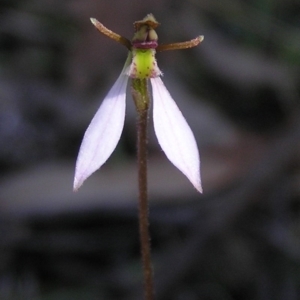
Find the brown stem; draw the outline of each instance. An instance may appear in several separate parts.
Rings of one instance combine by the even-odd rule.
[[[140,243],[143,268],[144,282],[145,300],[153,300],[154,296],[153,273],[151,259],[151,252],[149,228],[149,210],[148,199],[147,176],[147,139],[148,111],[150,99],[148,91],[147,79],[132,79],[132,95],[138,115],[137,128],[137,146],[138,168],[139,198],[139,223]]]
[[[144,278],[145,298],[147,300],[153,300],[154,298],[153,273],[151,259],[150,245],[149,222],[149,208],[148,203],[147,180],[147,133],[148,113],[148,109],[145,110],[141,111],[140,110],[139,114],[137,126],[138,130],[138,142],[137,146],[138,150],[138,170],[139,192],[139,227],[140,235],[141,251],[143,267]]]

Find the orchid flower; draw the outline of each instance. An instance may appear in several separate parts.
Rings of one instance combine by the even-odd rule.
[[[157,65],[155,57],[156,50],[160,51],[191,47],[200,43],[203,39],[203,35],[194,40],[194,44],[181,43],[158,46],[157,39],[157,35],[154,29],[159,25],[151,14],[144,19],[134,23],[136,32],[131,42],[124,38],[117,35],[106,28],[99,22],[95,19],[91,19],[92,23],[103,33],[125,45],[130,50],[123,69],[121,73],[103,101],[88,127],[84,135],[77,160],[74,182],[74,190],[77,190],[89,176],[101,167],[108,159],[116,147],[120,139],[124,124],[126,100],[126,90],[129,79],[134,80],[150,80],[152,86],[153,114],[154,127],[156,136],[161,147],[167,157],[190,181],[199,192],[202,192],[202,188],[200,174],[200,159],[197,144],[194,136],[189,126],[175,102],[165,86],[161,78],[162,74]]]

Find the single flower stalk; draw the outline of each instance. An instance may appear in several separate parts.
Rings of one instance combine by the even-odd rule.
[[[162,74],[157,64],[155,57],[156,51],[172,50],[190,48],[199,44],[204,37],[200,36],[193,40],[186,42],[163,45],[158,45],[158,39],[155,29],[159,24],[150,13],[142,20],[134,23],[135,33],[132,42],[109,30],[95,19],[91,18],[92,23],[102,33],[122,44],[129,50],[128,56],[122,71],[117,80],[107,95],[93,118],[84,135],[77,160],[74,182],[74,191],[78,190],[85,180],[105,163],[116,147],[122,132],[125,118],[126,96],[126,90],[129,78],[132,82],[132,93],[138,113],[148,110],[150,100],[147,84],[150,79],[152,87],[153,113],[154,128],[159,144],[169,160],[186,176],[198,191],[202,192],[200,173],[200,160],[198,148],[193,133],[175,102],[166,88],[161,78]]]
[[[90,20],[100,32],[125,46],[129,51],[123,70],[101,105],[86,131],[82,142],[76,164],[74,184],[74,190],[78,189],[87,178],[104,164],[114,150],[120,138],[124,126],[126,89],[129,78],[131,82],[131,90],[137,113],[137,157],[138,161],[139,209],[139,225],[141,252],[144,278],[144,288],[145,300],[154,300],[154,290],[149,228],[149,219],[147,177],[147,129],[150,100],[148,89],[148,81],[150,80],[152,87],[153,109],[154,128],[158,141],[169,160],[187,177],[198,191],[202,192],[200,173],[200,164],[198,148],[193,134],[185,119],[160,78],[162,74],[157,65],[155,57],[156,50],[161,51],[190,48],[196,46],[203,40],[203,36],[187,42],[164,45],[158,45],[158,39],[155,29],[159,24],[150,13],[142,20],[134,23],[135,33],[131,41],[109,30],[94,18]]]

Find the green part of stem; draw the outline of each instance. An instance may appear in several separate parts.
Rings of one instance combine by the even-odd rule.
[[[150,101],[150,98],[148,90],[148,83],[146,78],[141,79],[137,78],[133,79],[132,80],[132,96],[138,113],[140,113],[143,111],[148,110]]]
[[[139,223],[140,243],[142,260],[144,281],[145,300],[154,300],[154,293],[153,274],[151,258],[151,251],[149,227],[149,210],[148,199],[147,176],[147,144],[148,138],[147,133],[149,100],[149,96],[147,84],[147,79],[132,79],[132,94],[138,113],[137,130],[138,134],[137,141],[138,171],[139,195]]]

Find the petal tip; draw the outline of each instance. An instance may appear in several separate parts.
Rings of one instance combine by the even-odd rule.
[[[73,186],[73,192],[77,192],[82,185],[82,184],[83,183],[81,179],[80,181],[76,175],[75,175]]]
[[[201,177],[200,178],[199,172],[197,176],[194,175],[196,174],[192,174],[184,173],[195,188],[196,190],[202,194],[203,192]]]
[[[195,186],[195,187],[199,193],[200,191],[201,195],[203,193],[203,189],[201,183],[200,184]]]

